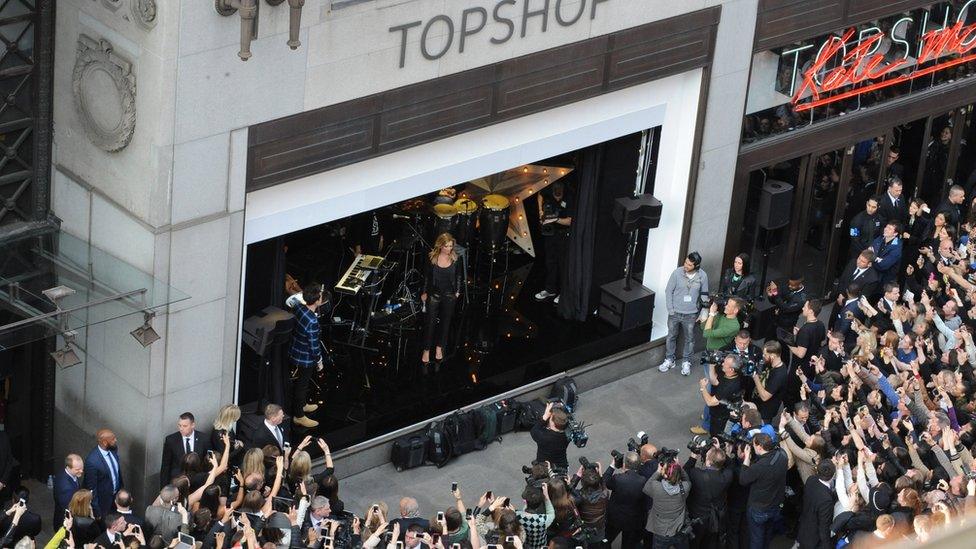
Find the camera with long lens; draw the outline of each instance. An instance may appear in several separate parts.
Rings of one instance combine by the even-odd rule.
[[[726,407],[729,413],[730,420],[734,423],[740,423],[744,410],[744,406],[745,402],[741,393],[736,393],[733,399],[727,400],[719,400],[720,404]]]
[[[666,447],[662,447],[655,455],[655,457],[659,463],[665,464],[669,464],[675,462],[680,451],[676,449],[670,449]]]
[[[692,454],[703,455],[713,443],[709,437],[701,435],[696,435],[688,442],[687,447]]]
[[[636,434],[636,437],[632,437],[627,441],[627,445],[628,451],[634,452],[638,452],[641,446],[648,444],[649,438],[646,432],[642,431],[638,431]]]
[[[619,450],[614,449],[610,451],[610,453],[613,459],[613,464],[614,468],[618,469],[622,468],[623,464],[624,456]]]

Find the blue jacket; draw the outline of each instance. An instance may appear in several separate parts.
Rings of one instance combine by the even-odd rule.
[[[114,509],[114,499],[117,492],[112,482],[112,476],[108,465],[97,446],[85,457],[84,487],[92,491],[92,508],[97,517],[101,517]],[[118,480],[118,490],[124,487],[120,460],[116,450],[112,454],[119,465]]]
[[[53,486],[54,508],[54,518],[53,525],[56,527],[60,525],[64,518],[64,512],[70,502],[71,498],[77,490],[81,488],[81,481],[68,473],[62,468],[58,473],[54,475]]]
[[[891,243],[885,245],[883,237],[878,237],[873,241],[872,246],[876,255],[874,266],[879,275],[881,285],[896,279],[898,273],[902,252],[902,244],[901,239],[897,237],[893,239]]]

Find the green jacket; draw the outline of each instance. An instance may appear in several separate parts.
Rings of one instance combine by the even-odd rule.
[[[707,350],[718,350],[733,342],[735,336],[741,328],[740,322],[736,319],[730,319],[720,312],[714,318],[711,329],[703,329]]]

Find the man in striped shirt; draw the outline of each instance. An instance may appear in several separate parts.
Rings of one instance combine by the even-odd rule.
[[[320,349],[320,329],[315,310],[322,304],[322,287],[317,284],[308,286],[303,289],[301,302],[294,302],[296,322],[288,355],[290,360],[298,369],[298,374],[293,387],[293,422],[303,427],[310,428],[317,426],[318,422],[307,417],[306,413],[314,412],[319,406],[307,403],[308,388],[313,368],[322,369],[323,365]]]

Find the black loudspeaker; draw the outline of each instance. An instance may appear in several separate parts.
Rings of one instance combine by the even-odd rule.
[[[636,197],[622,197],[616,199],[612,214],[615,221],[621,228],[623,233],[628,234],[635,230],[657,228],[660,222],[663,206],[661,202],[650,194],[643,194]]]
[[[259,313],[246,319],[243,323],[242,341],[252,349],[260,356],[264,356],[271,345],[284,343],[288,342],[295,320],[294,315],[274,306],[270,306],[265,308]]]
[[[625,280],[621,279],[601,286],[600,304],[598,310],[598,316],[618,329],[622,331],[651,323],[653,312],[655,296],[654,292],[640,284],[632,284],[630,290],[625,289]]]
[[[782,228],[790,223],[794,189],[793,185],[781,181],[767,180],[762,188],[758,214],[758,223],[760,227],[768,230]]]

